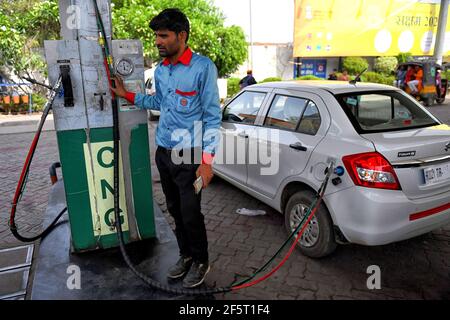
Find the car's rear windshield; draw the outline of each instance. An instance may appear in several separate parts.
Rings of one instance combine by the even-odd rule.
[[[344,110],[357,131],[360,133],[368,133],[405,130],[430,126],[440,124],[427,113],[424,109],[409,98],[399,92],[393,91],[378,91],[374,92],[363,92],[339,94],[334,95]]]

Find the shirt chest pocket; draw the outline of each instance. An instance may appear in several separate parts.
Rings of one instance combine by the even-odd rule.
[[[187,113],[192,111],[194,107],[194,102],[197,98],[198,94],[198,92],[194,90],[192,91],[182,91],[178,89],[177,88],[175,92],[176,104],[176,110],[183,113]]]

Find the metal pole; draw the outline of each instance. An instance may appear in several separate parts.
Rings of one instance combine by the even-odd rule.
[[[448,10],[448,0],[441,0],[440,10],[439,15],[438,26],[436,39],[433,58],[436,59],[436,60],[438,64],[442,64],[442,59],[445,43],[445,35],[447,22]]]
[[[253,70],[253,46],[252,29],[252,0],[249,0],[249,8],[250,32],[250,69]]]

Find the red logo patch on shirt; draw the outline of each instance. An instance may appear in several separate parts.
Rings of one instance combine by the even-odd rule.
[[[186,106],[188,103],[187,99],[183,98],[183,100],[182,98],[180,102],[182,106]]]

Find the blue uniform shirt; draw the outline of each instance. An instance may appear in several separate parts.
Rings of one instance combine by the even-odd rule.
[[[204,153],[214,154],[218,145],[220,136],[219,131],[222,117],[217,82],[217,70],[214,64],[209,58],[193,53],[188,47],[176,64],[172,65],[167,58],[159,64],[155,72],[155,86],[156,94],[152,96],[137,93],[134,98],[134,103],[138,108],[160,110],[160,117],[156,135],[156,145],[169,149],[175,149],[201,147]]]

